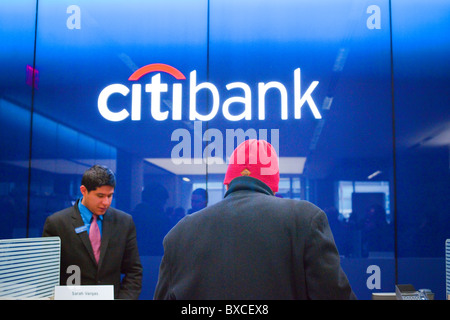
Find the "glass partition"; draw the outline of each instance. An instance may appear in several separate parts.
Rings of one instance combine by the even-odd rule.
[[[395,93],[396,144],[397,198],[398,283],[412,283],[418,288],[430,288],[439,299],[445,299],[445,240],[450,238],[450,209],[448,203],[450,192],[450,110],[449,106],[450,98],[450,58],[450,42],[445,38],[450,25],[450,4],[445,1],[436,1],[430,6],[418,0],[406,3],[393,3],[392,9]]]
[[[230,154],[241,141],[252,138],[265,139],[273,144],[279,155],[281,176],[279,197],[310,201],[324,210],[327,214],[345,271],[359,299],[370,299],[373,292],[394,292],[396,283],[412,283],[418,288],[430,288],[438,299],[444,299],[444,240],[450,238],[448,213],[449,175],[449,47],[445,32],[448,28],[450,7],[443,0],[430,4],[418,0],[412,2],[347,0],[341,1],[222,1],[165,0],[155,1],[21,1],[3,1],[0,5],[0,28],[4,49],[0,55],[0,64],[4,71],[0,77],[0,192],[6,219],[0,228],[0,239],[40,236],[46,216],[73,204],[81,195],[79,189],[83,172],[94,164],[105,164],[116,173],[117,183],[113,206],[132,215],[136,223],[139,249],[144,269],[144,285],[140,299],[152,299],[162,252],[162,237],[184,216],[221,200],[225,192],[223,181]]]
[[[30,145],[31,141],[30,130],[32,124],[33,92],[39,87],[40,73],[35,67],[34,58],[34,47],[36,16],[36,2],[31,0],[13,1],[3,1],[0,5],[0,37],[2,41],[2,49],[0,53],[0,67],[2,71],[0,75],[0,195],[3,219],[0,225],[0,238],[6,239],[11,238],[24,237],[28,236],[29,218],[29,175]]]
[[[394,262],[393,220],[390,215],[392,200],[389,191],[393,184],[392,107],[391,93],[389,8],[387,0],[372,6],[362,1],[316,1],[312,2],[277,1],[249,2],[235,1],[213,1],[210,6],[210,38],[209,81],[219,87],[219,96],[210,104],[219,103],[219,112],[209,123],[209,130],[225,142],[224,150],[234,150],[229,144],[236,146],[240,138],[265,138],[278,148],[282,186],[279,196],[312,201],[327,213],[342,260],[342,264],[360,299],[371,299],[372,288],[359,280],[370,265],[379,265],[383,273],[379,289],[392,290],[395,281]],[[352,188],[346,203],[338,196],[344,181],[350,181]],[[223,175],[209,175],[208,181],[223,181]],[[360,187],[372,183],[376,188]]]

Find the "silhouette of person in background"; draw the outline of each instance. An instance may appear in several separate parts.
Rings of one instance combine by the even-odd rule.
[[[387,222],[385,209],[379,205],[371,205],[366,212],[364,219],[361,224],[362,257],[367,257],[370,252],[386,252],[394,250],[393,243],[393,229]]]
[[[179,207],[173,208],[175,207],[169,207],[166,211],[166,213],[170,220],[171,224],[172,227],[177,224],[179,220],[180,220],[186,215],[185,210],[183,207]]]
[[[345,232],[345,226],[343,222],[339,218],[339,212],[334,206],[323,209],[326,214],[328,221],[334,237],[336,245],[339,251],[339,255],[348,255],[348,249],[347,238]]]
[[[137,238],[140,255],[158,256],[163,254],[163,249],[162,242],[164,237],[172,226],[171,221],[167,215],[164,207],[169,197],[169,194],[165,187],[158,183],[152,183],[145,186],[142,192],[142,202],[138,204],[132,213],[133,218],[134,218],[137,231]]]
[[[191,209],[189,209],[187,214],[191,214],[200,210],[206,207],[208,202],[208,194],[206,190],[202,188],[197,188],[192,192],[191,199]]]

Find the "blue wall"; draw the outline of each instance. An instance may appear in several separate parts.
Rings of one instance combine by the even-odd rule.
[[[143,229],[149,218],[135,209],[142,200],[141,192],[158,184],[166,190],[167,198],[160,208],[175,221],[174,208],[190,209],[191,192],[198,186],[206,186],[210,194],[210,204],[221,199],[223,170],[216,157],[226,162],[228,153],[237,145],[239,133],[253,134],[277,144],[279,156],[283,159],[281,196],[312,201],[327,212],[342,259],[342,264],[359,298],[370,299],[372,292],[394,291],[395,283],[412,283],[418,288],[430,288],[438,299],[445,299],[444,240],[450,237],[449,201],[450,47],[447,31],[450,26],[450,4],[445,1],[300,1],[190,1],[186,0],[142,1],[80,1],[17,0],[0,3],[0,34],[3,49],[0,53],[0,192],[4,221],[0,227],[0,238],[40,237],[45,217],[70,205],[80,196],[79,186],[84,170],[96,163],[105,164],[116,172],[118,181],[113,205],[133,214],[137,224],[140,250],[145,269],[143,299],[151,299],[157,275],[160,252],[151,251],[144,234],[157,235],[157,228]],[[114,114],[126,109],[129,116],[120,121],[110,121],[102,115],[99,99],[113,83],[124,92],[111,94],[107,100],[107,109]],[[136,80],[128,80],[133,73],[155,62],[176,68],[186,79],[177,78],[160,67]],[[380,266],[381,286],[368,287],[370,265]],[[175,165],[172,160],[189,160],[197,157],[204,158],[201,164]],[[366,220],[379,213],[384,224],[373,229]],[[198,113],[211,119],[201,121],[190,117],[190,108]],[[167,88],[157,87],[158,75]],[[296,118],[295,108],[300,106],[301,118]],[[172,93],[180,86],[181,99]],[[264,101],[265,113],[259,111]]]

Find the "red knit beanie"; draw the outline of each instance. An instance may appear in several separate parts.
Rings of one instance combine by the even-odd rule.
[[[224,185],[228,185],[234,178],[242,176],[249,176],[257,179],[268,185],[274,193],[278,191],[279,181],[279,171],[277,154],[271,144],[263,140],[250,139],[243,142],[235,149],[231,155],[224,181]]]

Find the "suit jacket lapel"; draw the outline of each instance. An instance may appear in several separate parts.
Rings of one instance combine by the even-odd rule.
[[[95,264],[96,262],[95,257],[93,251],[89,237],[87,231],[84,231],[77,234],[80,238],[91,259]],[[78,209],[78,201],[74,204],[74,209],[72,215],[72,223],[74,228],[76,228],[84,226],[84,223],[81,217],[81,215]]]
[[[102,232],[101,243],[100,252],[99,263],[99,268],[101,267],[106,251],[110,237],[111,237],[113,224],[113,215],[110,209],[109,208],[105,214],[104,213],[102,224]]]

